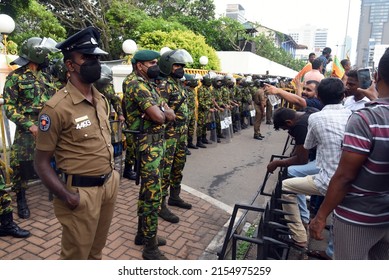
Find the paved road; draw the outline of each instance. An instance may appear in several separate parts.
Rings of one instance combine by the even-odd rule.
[[[228,205],[232,206],[236,203],[250,203],[258,188],[262,184],[266,171],[266,167],[272,154],[281,154],[288,134],[284,131],[274,131],[273,125],[267,125],[263,122],[261,128],[261,133],[265,135],[265,139],[261,141],[253,139],[253,126],[241,131],[239,135],[235,134],[230,143],[226,143],[214,144],[207,148],[195,150],[191,149],[192,155],[188,156],[186,165],[184,171],[184,176],[183,183]]]

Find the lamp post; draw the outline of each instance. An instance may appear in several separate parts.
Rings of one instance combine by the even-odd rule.
[[[204,69],[204,68],[208,63],[208,57],[206,56],[201,56],[199,59],[200,65],[201,63],[201,68]]]
[[[129,55],[127,62],[127,64],[131,65],[131,59],[133,55],[137,50],[138,48],[135,41],[131,39],[126,39],[122,44],[122,48],[123,52]]]
[[[7,54],[7,38],[8,34],[12,33],[15,28],[15,23],[13,19],[9,16],[5,14],[0,14],[0,22],[2,23],[0,26],[0,32],[2,36],[2,39],[4,47],[2,51],[2,53]]]

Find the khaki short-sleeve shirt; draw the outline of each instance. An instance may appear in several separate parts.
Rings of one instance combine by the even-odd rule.
[[[113,170],[114,166],[110,127],[108,116],[107,102],[102,95],[93,87],[93,104],[88,101],[80,91],[69,82],[66,86],[55,94],[44,106],[39,116],[39,129],[36,141],[36,149],[43,151],[54,151],[57,168],[68,174],[75,174],[87,176],[96,176],[107,174]]]

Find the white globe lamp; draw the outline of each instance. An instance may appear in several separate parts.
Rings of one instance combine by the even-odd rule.
[[[208,57],[206,56],[201,56],[199,60],[200,64],[203,66],[207,65],[208,63]]]
[[[138,49],[135,41],[130,39],[126,39],[122,44],[122,49],[124,53],[128,54],[133,55],[137,50]]]
[[[9,34],[13,32],[15,28],[15,23],[13,19],[9,16],[5,14],[0,14],[0,23],[1,21],[0,28],[0,33],[3,34]]]

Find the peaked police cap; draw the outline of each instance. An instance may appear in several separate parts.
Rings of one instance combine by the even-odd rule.
[[[63,52],[71,52],[76,51],[80,53],[86,54],[101,55],[108,53],[99,48],[98,42],[100,38],[100,34],[97,28],[90,26],[74,34],[62,42],[57,44],[56,48],[60,49]]]

